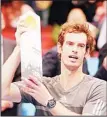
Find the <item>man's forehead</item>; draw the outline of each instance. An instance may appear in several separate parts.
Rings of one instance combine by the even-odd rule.
[[[83,43],[87,42],[87,35],[84,33],[68,33],[66,34],[65,35],[65,41],[67,41],[78,42]]]

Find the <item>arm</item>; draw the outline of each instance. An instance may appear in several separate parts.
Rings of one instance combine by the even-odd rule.
[[[65,116],[63,115],[72,116],[70,115],[76,116],[80,116],[80,114],[78,114],[74,112],[73,112],[65,107],[59,102],[57,100],[56,106],[53,108],[48,111],[50,111],[52,115],[56,115],[57,116],[62,115]]]
[[[20,62],[20,50],[18,46],[16,46],[13,52],[8,59],[4,64],[2,67],[2,81],[1,79],[2,83],[2,89],[1,87],[2,91],[2,99],[7,100],[18,102],[22,99],[21,98],[20,92],[18,87],[12,83],[11,83],[14,77],[15,72]]]
[[[28,29],[24,22],[24,20],[23,20],[21,21],[20,21],[17,27],[17,30],[15,34],[17,46],[15,48],[13,52],[8,59],[4,64],[2,68],[2,99],[5,100],[9,100],[15,102],[20,102],[21,100],[21,93],[19,88],[21,87],[17,85],[19,84],[18,83],[14,84],[16,83],[12,83],[13,77],[14,79],[15,72],[18,66],[19,66],[20,60],[20,40],[21,34],[27,31],[28,31]],[[20,82],[19,85],[23,85],[24,84]]]
[[[23,89],[25,93],[30,95],[31,96],[38,102],[42,105],[45,106],[47,105],[48,100],[53,99],[53,98],[47,89],[36,77],[30,76],[29,79],[23,79],[24,83],[24,84],[27,86],[23,88],[25,89]],[[53,108],[48,110],[50,111],[52,115],[80,115],[78,114],[74,112],[73,112],[65,107],[61,103],[57,101],[56,106]]]
[[[97,91],[95,90],[93,95],[91,97],[86,103],[84,107],[81,115],[92,115],[92,116],[96,115],[100,116],[103,115],[107,115],[106,108],[107,108],[106,105],[107,107],[106,98],[106,94],[105,89],[106,91],[106,86],[105,84],[101,84],[104,85],[102,89],[100,89],[101,87],[99,86]],[[67,109],[61,104],[58,102],[57,102],[56,106],[52,109],[49,111],[54,115],[72,115],[76,116],[80,114],[78,114],[73,112]]]
[[[107,82],[106,82],[102,80],[99,84],[97,83],[95,83],[91,89],[91,93],[90,94],[87,98],[87,100],[83,108],[82,114],[80,115],[94,115],[92,116],[96,115],[100,116],[103,115],[107,115],[107,105],[106,92]],[[63,105],[58,102],[57,102],[56,106],[52,109],[49,111],[54,115],[79,115],[79,114],[72,112],[64,107]]]
[[[95,115],[99,116],[103,115],[107,115],[107,103],[106,92],[107,82],[102,80],[100,80],[100,83],[96,82],[98,83],[94,83],[94,84],[91,88],[90,93],[87,97],[87,101],[85,105],[84,104],[83,112],[81,113],[85,114],[90,113],[91,115]]]

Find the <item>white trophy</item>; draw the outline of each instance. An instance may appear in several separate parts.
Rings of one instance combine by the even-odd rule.
[[[35,76],[41,80],[43,74],[42,73],[42,53],[41,40],[41,36],[40,21],[40,17],[35,13],[31,11],[28,12],[22,16],[20,18],[19,23],[21,20],[25,20],[24,21],[28,27],[29,30],[26,32],[22,33],[20,41],[21,53],[21,73],[23,78],[28,78],[30,74],[31,75]]]

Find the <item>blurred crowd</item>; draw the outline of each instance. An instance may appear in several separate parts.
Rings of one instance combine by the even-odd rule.
[[[15,33],[17,25],[17,22],[20,16],[26,13],[26,12],[30,10],[34,12],[40,16],[41,20],[42,49],[43,61],[43,75],[45,76],[52,77],[57,75],[60,74],[60,61],[58,57],[57,51],[57,47],[56,45],[61,25],[66,22],[71,22],[73,21],[79,23],[87,22],[88,25],[93,37],[94,37],[95,41],[95,48],[93,52],[91,55],[86,57],[83,68],[84,73],[89,74],[96,77],[107,81],[107,49],[106,34],[106,30],[107,14],[106,9],[107,1],[103,0],[80,0],[50,1],[43,1],[15,0],[1,0],[1,22],[2,28],[1,37],[2,35],[1,42],[2,41],[1,45],[3,53],[2,63],[4,63],[12,52],[16,44],[15,39]],[[15,116],[19,114],[20,109],[17,107],[21,107],[18,104],[14,104],[10,102],[4,101],[2,101],[2,111],[1,115],[6,116],[11,115]],[[19,67],[14,77],[14,81],[16,81],[20,80],[21,73],[20,66]]]

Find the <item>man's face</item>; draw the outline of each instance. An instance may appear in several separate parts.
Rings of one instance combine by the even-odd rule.
[[[65,35],[64,42],[62,47],[60,47],[61,57],[61,63],[62,61],[64,65],[70,69],[75,69],[80,67],[83,63],[83,62],[86,52],[87,37],[85,33],[68,33],[66,34]]]

